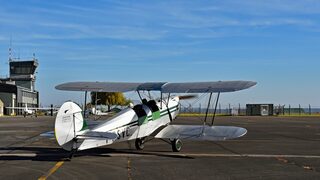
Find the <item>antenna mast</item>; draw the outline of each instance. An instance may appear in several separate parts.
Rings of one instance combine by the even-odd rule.
[[[9,64],[12,60],[12,36],[10,36],[10,40],[9,51]]]

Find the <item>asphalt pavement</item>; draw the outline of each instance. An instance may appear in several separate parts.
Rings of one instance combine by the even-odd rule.
[[[171,151],[171,146],[162,140],[154,140],[147,142],[143,151],[137,151],[134,147],[134,142],[125,142],[99,148],[78,152],[71,160],[67,158],[69,154],[61,149],[56,143],[54,138],[42,137],[42,133],[53,130],[54,124],[54,117],[0,117],[0,175],[2,179],[136,179],[268,179],[320,179],[320,117],[227,117],[216,117],[215,125],[232,125],[246,128],[248,132],[245,136],[234,140],[214,142],[192,141],[183,141],[183,146],[181,152],[175,153]],[[194,117],[178,117],[174,124],[201,124],[202,118]]]

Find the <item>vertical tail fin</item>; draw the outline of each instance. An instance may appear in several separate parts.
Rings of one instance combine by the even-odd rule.
[[[85,121],[83,120],[82,111],[80,107],[76,103],[72,102],[65,102],[61,107],[59,110],[55,120],[55,136],[58,143],[63,149],[70,151],[78,147],[74,147],[75,143],[75,139],[77,135],[77,132],[81,131],[85,125]]]

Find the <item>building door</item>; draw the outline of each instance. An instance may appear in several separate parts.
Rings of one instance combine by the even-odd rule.
[[[259,106],[261,107],[261,116],[268,116],[269,114],[269,105],[263,105]]]
[[[0,116],[3,116],[4,114],[4,104],[2,100],[0,98]]]

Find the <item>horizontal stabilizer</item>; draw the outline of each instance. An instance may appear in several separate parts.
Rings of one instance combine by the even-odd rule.
[[[56,137],[54,135],[54,131],[49,131],[47,132],[41,133],[40,136],[42,137],[46,137],[51,138]]]
[[[248,131],[244,128],[231,126],[216,126],[190,125],[168,125],[155,136],[155,138],[176,139],[202,140],[215,141],[219,141],[231,139],[238,138],[246,134],[247,132]]]
[[[114,140],[118,138],[118,135],[116,133],[110,132],[100,132],[92,131],[88,131],[84,133],[85,134],[79,135],[76,137],[79,139],[83,139],[94,138],[96,139],[101,138],[105,139]]]

